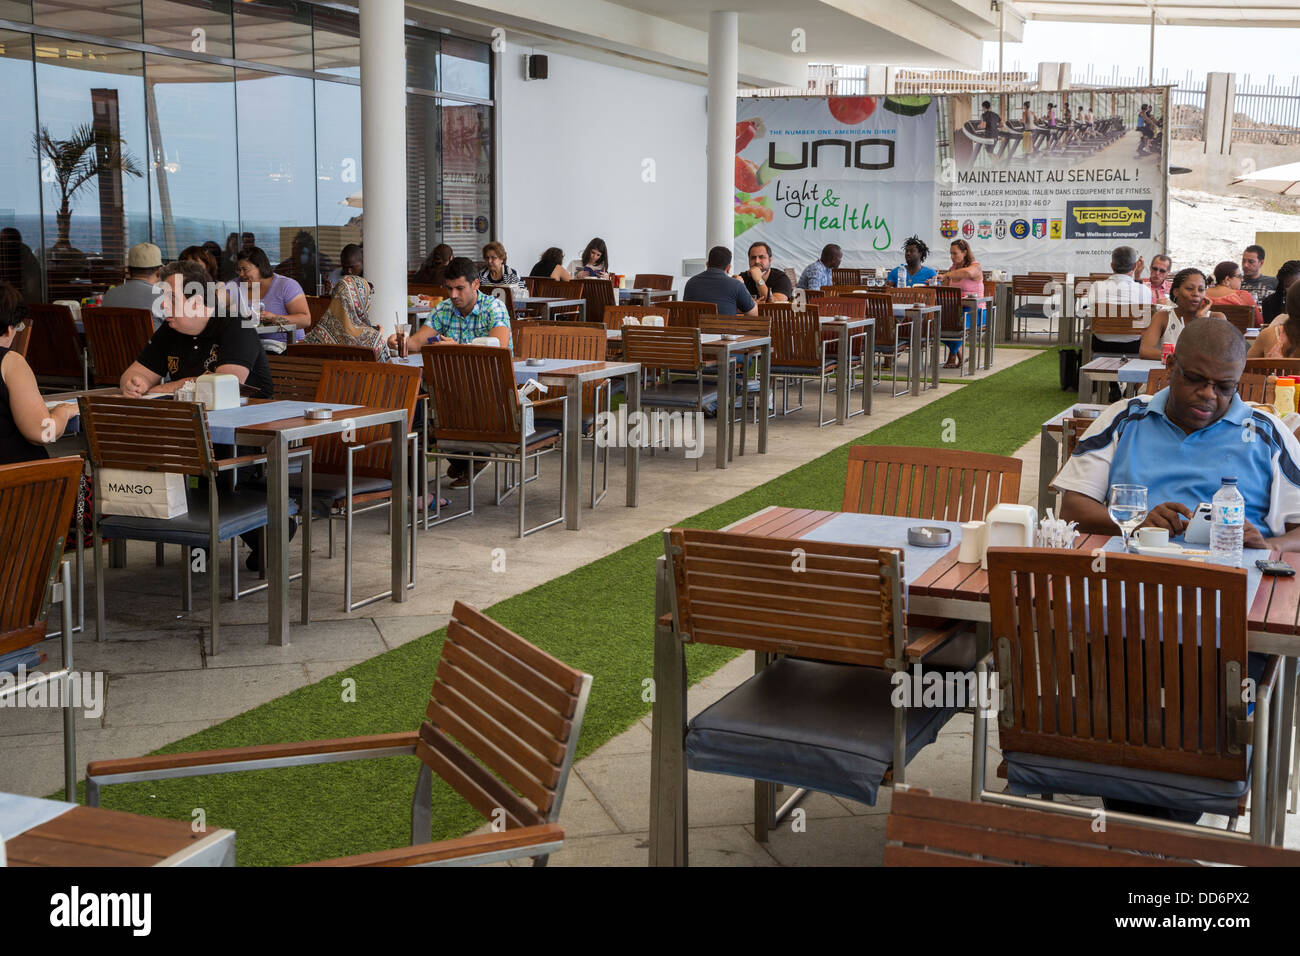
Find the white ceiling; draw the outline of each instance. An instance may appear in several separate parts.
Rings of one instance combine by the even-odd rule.
[[[1243,2],[1239,0],[1182,0],[1149,4],[1140,0],[1017,0],[1016,7],[1030,19],[1084,22],[1121,23],[1149,23],[1153,8],[1159,25],[1186,25],[1240,27],[1300,27],[1300,5],[1292,0],[1264,0],[1260,2]]]

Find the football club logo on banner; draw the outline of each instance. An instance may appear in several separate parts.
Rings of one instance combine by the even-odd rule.
[[[957,220],[953,219],[942,219],[940,229],[942,237],[949,239],[955,238],[958,234],[959,229]]]
[[[1045,238],[1047,231],[1047,219],[1033,219],[1032,233],[1034,238],[1039,239]]]
[[[1016,219],[1011,223],[1010,230],[1012,237],[1016,239],[1023,239],[1028,236],[1030,229],[1030,225],[1028,221],[1024,219]]]
[[[988,220],[981,220],[978,226],[978,238],[983,239],[988,239],[992,237],[992,222]]]
[[[962,223],[962,234],[964,238],[969,239],[974,238],[976,231],[975,223],[971,220],[967,219]]]
[[[1050,221],[1050,238],[1054,240],[1058,240],[1062,239],[1063,231],[1063,219],[1054,219]]]
[[[1005,219],[998,219],[994,225],[994,235],[996,239],[1001,240],[1006,239],[1008,228],[1007,223]]]

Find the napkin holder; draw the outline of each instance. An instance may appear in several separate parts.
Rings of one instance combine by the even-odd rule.
[[[981,568],[987,571],[987,552],[990,547],[1034,547],[1037,524],[1037,512],[1032,506],[1019,504],[999,504],[987,513],[985,520],[986,524],[985,539],[981,552]]]
[[[470,345],[492,347],[500,347],[500,341],[494,336],[475,337],[470,343]]]
[[[240,407],[240,392],[238,379],[232,374],[205,373],[196,379],[194,385],[194,400],[204,405],[206,410],[210,411]]]

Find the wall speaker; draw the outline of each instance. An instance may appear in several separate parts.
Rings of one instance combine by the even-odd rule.
[[[534,54],[527,57],[526,72],[528,80],[544,80],[548,78],[548,58],[546,55]]]

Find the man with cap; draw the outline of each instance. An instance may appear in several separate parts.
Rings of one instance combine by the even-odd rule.
[[[163,289],[158,283],[162,262],[160,248],[150,243],[141,243],[130,247],[127,259],[128,279],[121,285],[108,290],[101,301],[104,307],[147,309],[152,312],[155,330],[162,324],[161,312],[154,310],[155,301],[161,296]]]

